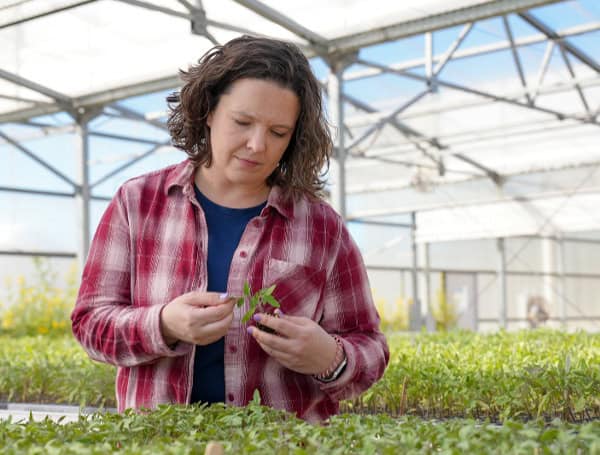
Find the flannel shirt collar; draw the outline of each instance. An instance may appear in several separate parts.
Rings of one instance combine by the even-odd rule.
[[[166,179],[165,194],[168,196],[172,187],[181,187],[184,195],[190,198],[195,198],[193,183],[195,172],[195,167],[191,161],[186,160],[170,168]],[[278,186],[272,187],[267,200],[266,208],[271,207],[279,212],[283,216],[291,220],[294,216],[294,204],[293,199],[284,197],[282,189]]]

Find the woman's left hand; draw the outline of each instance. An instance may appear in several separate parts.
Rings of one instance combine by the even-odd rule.
[[[262,325],[275,330],[278,334],[271,334],[256,327],[249,327],[249,332],[265,352],[276,359],[284,366],[296,372],[304,374],[320,374],[330,367],[335,358],[337,346],[335,339],[319,325],[311,319],[304,317],[285,315],[276,309],[279,317],[275,317],[262,313],[255,315],[254,319]]]

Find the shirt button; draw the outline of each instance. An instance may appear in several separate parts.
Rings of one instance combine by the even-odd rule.
[[[234,400],[234,395],[230,393],[228,395],[228,401],[233,402]]]
[[[247,252],[245,251],[241,251],[240,253],[240,257],[245,258],[247,257]]]
[[[237,347],[234,345],[230,345],[229,347],[229,351],[232,353],[236,353],[237,351]]]

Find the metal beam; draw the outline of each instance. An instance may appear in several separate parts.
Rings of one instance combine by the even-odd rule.
[[[168,89],[172,89],[182,85],[178,75],[174,75],[154,80],[113,88],[73,99],[73,107],[84,107],[109,104],[122,99]],[[0,114],[0,123],[17,121],[63,111],[64,109],[56,105],[49,105],[26,108]],[[510,48],[510,44],[507,40],[502,42],[483,46],[478,46],[462,50],[456,51],[452,58],[454,60],[476,56],[498,51],[502,51]],[[593,23],[566,28],[556,33],[561,38],[566,38],[600,30],[600,22],[591,22]],[[546,41],[547,37],[541,34],[515,39],[515,47],[526,46]],[[352,80],[379,75],[382,70],[374,69],[365,71],[355,72],[345,75],[345,80]],[[424,57],[391,66],[398,70],[418,68],[423,66],[425,62]],[[208,24],[223,28],[223,24],[208,20]],[[441,62],[443,55],[433,57],[434,62]],[[247,31],[235,28],[240,33],[246,33]],[[229,28],[234,31],[234,26]]]
[[[496,171],[467,156],[461,153],[454,153],[450,155],[459,159],[484,172],[496,185],[500,185],[504,182],[504,178]]]
[[[0,250],[0,256],[25,256],[29,257],[33,256],[44,257],[75,258],[76,257],[75,253],[68,252],[50,251],[45,251],[23,250],[16,249],[14,250]]]
[[[329,46],[329,52],[338,51],[342,52],[360,49],[360,48],[424,33],[489,18],[508,14],[561,1],[563,0],[497,0],[473,6],[409,21],[404,21],[374,30],[344,36],[330,41]]]
[[[280,12],[257,0],[233,0],[237,3],[287,30],[304,39],[314,46],[315,50],[319,53],[323,54],[327,54],[327,39],[303,26]]]
[[[43,160],[23,146],[1,131],[0,132],[0,138],[4,139],[8,143],[36,162],[56,176],[68,184],[76,190],[79,186],[74,181],[54,167]]]
[[[457,50],[452,57],[453,60],[457,60],[509,50],[512,44],[506,40],[495,43],[471,47],[461,50]],[[594,22],[589,24],[585,24],[564,29],[556,33],[563,39],[593,32],[600,30],[600,22]],[[543,34],[537,34],[515,39],[514,43],[515,47],[520,47],[543,43],[548,41],[548,37]],[[405,70],[422,68],[426,63],[426,59],[422,57],[408,61],[387,65],[396,70]],[[362,70],[349,72],[345,76],[346,81],[355,80],[377,76],[383,72],[373,68]],[[444,57],[444,55],[433,55],[434,62],[440,62]]]
[[[88,134],[91,136],[117,140],[144,144],[153,145],[158,145],[163,143],[159,141],[133,137],[108,133],[90,131]]]
[[[575,88],[580,98],[585,111],[590,119],[595,120],[592,114],[589,106],[585,96],[580,86],[576,81],[576,75],[573,68],[571,63],[565,50],[563,47],[559,47],[562,58],[569,73],[571,79],[574,83]]]
[[[44,95],[54,100],[66,109],[70,109],[72,106],[72,99],[65,95],[35,82],[4,70],[0,69],[0,78]]]
[[[0,191],[4,192],[8,192],[22,194],[29,194],[38,196],[59,197],[63,197],[74,198],[76,194],[75,192],[62,192],[21,188],[7,187],[1,186]],[[113,198],[104,196],[90,196],[90,200],[108,202]]]
[[[87,4],[95,2],[99,0],[84,0],[86,1],[81,1],[62,7],[51,9],[42,13],[34,14],[25,16],[17,20],[5,23],[0,23],[0,30],[6,28],[13,26],[18,25],[56,13],[61,12],[82,6]]]
[[[0,192],[6,192],[17,193],[34,195],[39,196],[62,197],[74,197],[75,192],[66,192],[50,191],[31,189],[0,186]]]
[[[482,106],[490,104],[488,98],[474,100],[472,99],[463,99],[456,101],[445,103],[434,108],[420,109],[417,107],[404,115],[402,120],[425,117],[435,114]],[[575,81],[564,81],[558,82],[539,88],[539,95],[546,94],[564,93],[574,88],[574,82],[578,83],[581,87],[595,87],[600,86],[600,78],[594,77],[578,78]],[[372,115],[357,115],[348,120],[350,127],[369,125],[384,115],[377,112]],[[503,94],[506,98],[517,99],[525,95],[522,89]],[[542,122],[534,122],[537,124],[544,123]],[[600,113],[600,108],[597,113]]]
[[[359,219],[353,219],[348,221],[350,222],[360,224],[371,225],[383,227],[395,227],[408,228],[412,228],[412,224],[406,223],[390,222],[378,221]]]
[[[534,110],[552,115],[561,120],[568,118],[584,123],[600,126],[594,119],[564,113],[540,106],[535,106],[502,96],[491,94],[486,92],[461,85],[437,79],[438,85],[490,99],[494,101],[499,101],[529,109]],[[380,64],[362,59],[358,59],[357,63],[367,66],[371,66],[380,69],[385,72],[395,74],[416,80],[426,82],[429,80],[424,76],[405,71],[398,71]]]
[[[378,131],[387,123],[388,123],[399,114],[418,101],[426,95],[430,93],[431,89],[429,87],[414,96],[384,117],[379,119],[375,124],[370,127],[360,136],[354,140],[351,144],[347,146],[347,150],[350,151],[358,146],[362,142],[376,131]],[[353,156],[360,156],[363,152],[359,153],[354,153]]]
[[[446,272],[451,273],[466,274],[496,275],[498,270],[486,269],[468,269],[462,268],[458,269],[454,269],[435,267],[431,267],[430,271],[434,273]],[[410,272],[413,268],[406,266],[404,267],[400,266],[378,265],[372,264],[366,266],[369,270],[385,271]],[[543,272],[519,270],[507,270],[506,273],[508,275],[528,277],[541,277],[546,274]],[[600,279],[600,274],[594,273],[565,273],[565,277],[571,278],[594,279]],[[424,272],[424,268],[420,267],[418,269],[419,272]],[[510,239],[518,239],[522,236],[514,236]],[[443,243],[446,241],[441,241],[439,243]],[[497,319],[493,319],[492,320],[497,321]]]
[[[91,118],[87,116],[82,116],[77,119],[78,141],[78,148],[77,152],[79,176],[80,183],[77,189],[75,198],[79,211],[79,234],[78,251],[79,270],[83,271],[85,266],[90,246],[91,236],[91,215],[90,204],[91,188],[89,178],[89,145],[88,126]]]
[[[90,188],[93,188],[104,182],[115,175],[128,168],[140,161],[153,154],[159,149],[170,144],[170,138],[169,140],[157,145],[149,150],[136,157],[113,170],[97,180],[94,183],[90,184]]]
[[[569,52],[577,58],[583,63],[587,65],[599,74],[600,72],[600,65],[596,61],[581,50],[576,46],[572,44],[562,37],[542,21],[531,14],[525,12],[518,15],[535,28],[539,30],[543,33],[550,39],[554,41],[562,48]]]
[[[528,91],[527,83],[518,52],[515,46],[514,39],[510,25],[506,16],[502,16],[503,23],[507,37],[511,45],[511,52],[520,81],[523,88],[525,92],[525,96],[528,104],[533,105],[532,99]]]
[[[538,95],[544,79],[547,72],[554,48],[555,44],[553,41],[548,41],[540,67],[537,78],[537,83],[531,95],[531,99],[533,103],[534,103]]]
[[[109,107],[115,110],[122,114],[124,117],[132,119],[141,121],[160,129],[168,132],[168,127],[166,123],[156,120],[146,119],[144,115],[138,112],[126,107],[119,104],[115,104]]]
[[[507,264],[505,243],[504,238],[497,238],[498,264],[498,271],[497,275],[499,280],[499,322],[500,328],[505,329],[507,328],[507,319],[508,315],[507,302],[507,285],[506,274]]]
[[[501,197],[484,199],[475,199],[453,203],[451,208],[463,208],[476,206],[498,204],[510,202],[522,202],[524,199],[530,201],[561,197],[567,195],[572,196],[588,194],[596,194],[600,193],[600,187],[591,187],[584,189],[577,189],[574,193],[572,189],[559,191],[550,191],[531,194],[526,196],[518,195],[510,195]],[[356,211],[347,216],[348,221],[366,218],[407,214],[416,211],[420,213],[428,211],[432,211],[449,208],[448,201],[437,203],[419,204],[405,205],[400,208],[371,209]]]
[[[181,79],[177,76],[173,76],[125,86],[118,87],[72,99],[72,106],[76,109],[80,107],[86,108],[99,105],[104,106],[127,98],[175,88],[181,85]],[[0,114],[0,123],[19,121],[40,116],[64,111],[65,109],[55,105],[50,105],[41,107],[29,108]]]
[[[416,237],[417,230],[416,215],[413,211],[411,214],[411,222],[412,226],[410,231],[412,268],[411,273],[412,284],[413,304],[409,311],[409,325],[411,331],[417,331],[421,330],[422,322],[422,317],[421,302],[419,298],[418,273],[418,255]]]
[[[53,104],[50,102],[29,98],[18,96],[14,96],[2,94],[0,94],[0,99],[4,99],[12,101],[27,103],[31,103],[35,105],[46,105],[50,106]]]
[[[154,4],[138,0],[114,0],[120,2],[154,11],[163,13],[172,16],[185,19],[190,20],[192,17],[190,13],[185,13],[175,10]]]
[[[336,180],[333,182],[331,190],[332,194],[331,200],[332,204],[339,214],[345,223],[346,217],[346,161],[347,147],[345,146],[344,127],[343,84],[344,84],[343,73],[348,63],[348,59],[338,59],[340,60],[330,62],[330,68],[328,86],[330,120],[332,128],[337,128],[337,134],[332,134],[334,141],[334,175]]]
[[[472,22],[465,25],[460,32],[458,37],[455,40],[449,47],[440,60],[433,71],[433,77],[437,77],[441,72],[445,66],[450,60],[454,55],[458,48],[462,43],[472,29],[473,25]],[[433,56],[431,60],[434,60]]]

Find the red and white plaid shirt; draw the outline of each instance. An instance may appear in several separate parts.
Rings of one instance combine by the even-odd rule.
[[[194,168],[188,160],[179,164],[128,181],[118,191],[100,221],[89,254],[72,319],[74,334],[92,359],[117,365],[116,393],[119,411],[129,408],[153,408],[162,403],[189,403],[192,388],[194,346],[180,341],[172,351],[164,342],[160,327],[160,310],[174,298],[193,290],[207,290],[207,225],[193,190]],[[248,333],[241,319],[247,308],[235,308],[233,321],[225,339],[225,403],[242,406],[251,400],[255,389],[259,390],[263,404],[290,411],[309,421],[320,421],[338,412],[338,401],[358,395],[381,377],[389,359],[388,345],[379,328],[379,317],[373,304],[366,271],[359,251],[340,218],[326,203],[305,198],[295,201],[282,197],[281,189],[273,186],[262,214],[249,222],[232,259],[227,290],[229,295],[242,296],[244,282],[249,281],[252,291],[275,284],[274,295],[285,314],[308,317],[316,321],[329,333],[340,335],[347,357],[347,367],[338,380],[323,384],[311,376],[291,371],[266,354]]]

